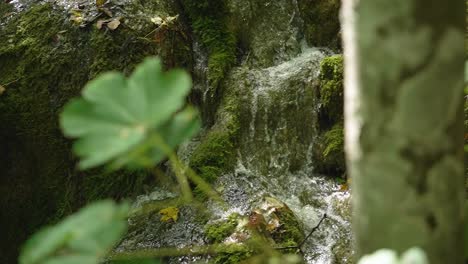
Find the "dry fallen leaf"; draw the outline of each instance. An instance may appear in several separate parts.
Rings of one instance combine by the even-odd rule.
[[[0,85],[0,95],[2,95],[5,91],[6,90],[4,86]]]
[[[112,30],[113,30],[117,29],[121,22],[120,23],[119,19],[113,19],[113,20],[108,23],[107,22],[107,27]]]
[[[99,29],[101,29],[103,25],[106,21],[104,20],[98,20],[96,23],[96,27]]]
[[[150,19],[152,23],[153,23],[158,26],[159,26],[163,23],[163,19],[160,17],[158,16],[156,16]]]
[[[165,21],[168,25],[169,24],[178,19],[179,15],[175,15],[177,16],[171,16],[173,17],[170,16],[166,17]]]

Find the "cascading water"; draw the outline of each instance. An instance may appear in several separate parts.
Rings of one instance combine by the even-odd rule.
[[[329,52],[307,47],[300,55],[279,65],[263,69],[248,69],[242,68],[234,70],[229,81],[231,88],[245,90],[246,96],[250,98],[250,116],[245,117],[251,121],[245,126],[238,157],[238,163],[234,172],[222,176],[217,184],[223,188],[223,198],[233,207],[226,212],[218,209],[217,213],[224,217],[234,212],[246,215],[264,196],[273,196],[286,203],[299,219],[307,233],[317,224],[323,215],[327,213],[327,218],[306,242],[303,249],[307,263],[321,264],[332,263],[346,263],[351,253],[350,245],[349,192],[340,190],[339,185],[332,179],[313,173],[313,149],[316,144],[314,134],[315,130],[313,125],[317,110],[313,95],[319,71],[319,63]]]
[[[350,195],[334,179],[314,173],[314,156],[318,141],[317,116],[319,103],[317,99],[318,79],[321,59],[332,54],[329,50],[309,47],[300,39],[303,25],[297,2],[284,0],[255,3],[248,1],[228,1],[229,10],[243,25],[239,26],[249,39],[250,49],[240,66],[233,68],[223,82],[224,89],[240,94],[241,107],[239,136],[235,169],[219,176],[213,187],[220,192],[229,208],[222,207],[213,202],[207,202],[209,221],[228,218],[233,212],[246,216],[266,197],[274,197],[285,204],[293,211],[306,236],[326,214],[326,218],[305,242],[302,248],[305,262],[311,264],[353,263],[352,256],[350,224]],[[167,247],[183,247],[195,244],[206,244],[203,231],[205,223],[198,223],[196,210],[188,206],[180,206],[179,220],[173,224],[161,223],[158,213],[146,214],[143,218],[135,217],[131,221],[131,231],[116,251]],[[194,87],[201,102],[207,104],[206,96],[209,89],[206,79],[208,58],[206,53],[196,41],[194,47]],[[139,198],[134,207],[139,209],[156,204],[155,209],[174,198],[177,194],[159,186],[153,193]],[[186,162],[200,139],[196,139],[180,148],[178,153]],[[174,263],[190,263],[201,258],[183,257],[170,260]],[[222,114],[214,118],[215,125],[223,122]],[[211,129],[206,127],[204,134]],[[205,109],[212,106],[202,105]]]
[[[317,103],[314,95],[316,88],[320,61],[330,52],[314,48],[305,48],[300,55],[276,66],[258,69],[240,67],[233,70],[227,80],[227,88],[238,89],[244,97],[245,107],[249,107],[242,119],[237,161],[234,171],[222,175],[214,185],[228,205],[228,209],[212,202],[207,205],[212,219],[225,219],[233,213],[248,215],[260,202],[264,196],[274,197],[283,202],[292,210],[302,226],[305,234],[309,233],[326,213],[327,217],[305,242],[302,249],[306,263],[317,264],[351,263],[350,204],[349,193],[340,189],[340,185],[331,178],[314,173],[314,149],[316,142],[314,122],[317,118]],[[181,206],[179,221],[171,225],[161,223],[157,214],[141,219],[132,220],[134,226],[138,226],[120,246],[117,251],[171,246],[182,247],[192,244],[204,244],[203,235],[203,225],[195,223],[196,213],[192,207]],[[159,189],[149,195],[140,197],[136,203],[136,207],[149,202],[165,201],[175,197],[174,193]],[[197,258],[185,258],[173,259],[174,263],[191,263]],[[185,157],[192,147],[188,147],[179,152]],[[135,221],[145,221],[136,225]]]

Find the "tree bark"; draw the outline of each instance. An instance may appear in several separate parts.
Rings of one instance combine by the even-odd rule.
[[[343,0],[342,21],[345,63],[345,141],[349,175],[352,179],[353,205],[353,223],[358,257],[381,248],[389,248],[401,252],[413,246],[422,247],[428,255],[431,264],[463,263],[464,186],[463,161],[463,88],[465,7],[463,1],[411,0]]]

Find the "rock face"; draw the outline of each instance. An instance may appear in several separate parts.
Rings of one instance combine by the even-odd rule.
[[[145,186],[154,185],[144,172],[103,175],[100,171],[76,172],[69,141],[62,137],[58,127],[57,116],[66,101],[77,95],[87,81],[106,70],[118,70],[128,74],[145,56],[159,55],[167,67],[183,67],[193,73],[194,87],[191,100],[201,108],[205,130],[193,141],[179,149],[179,153],[198,174],[217,188],[228,205],[227,210],[211,202],[195,186],[194,193],[209,209],[203,213],[194,206],[177,204],[177,192],[160,186],[135,203],[136,213],[131,219],[131,230],[117,251],[209,243],[219,238],[210,239],[206,231],[207,223],[233,221],[229,216],[236,213],[236,223],[252,214],[265,196],[273,197],[288,210],[282,211],[298,228],[270,234],[276,241],[289,231],[296,241],[315,225],[325,212],[330,215],[316,235],[305,243],[305,260],[309,263],[350,263],[348,208],[348,195],[330,178],[318,176],[317,172],[334,175],[342,174],[344,166],[339,158],[341,145],[335,141],[341,139],[340,117],[331,119],[323,126],[324,87],[340,78],[333,75],[326,75],[323,66],[326,58],[339,50],[338,3],[334,0],[241,0],[161,1],[113,0],[98,8],[93,1],[28,1],[0,2],[0,38],[4,44],[0,46],[0,85],[6,89],[0,92],[0,143],[2,147],[0,162],[2,176],[0,184],[1,226],[5,232],[2,247],[1,263],[13,263],[20,243],[40,226],[70,212],[88,201],[104,197],[120,198],[147,191]],[[250,254],[243,246],[238,250],[227,249],[219,258],[219,263],[247,258]],[[328,102],[332,108],[340,103],[333,90]],[[161,221],[160,210],[171,213],[167,221]],[[329,145],[331,162],[327,161],[325,153]],[[266,223],[274,230],[273,216]],[[174,262],[194,260],[183,257]],[[228,227],[220,233],[230,233]],[[118,20],[115,27],[108,24]],[[327,137],[328,131],[335,131]]]
[[[0,162],[1,173],[0,194],[2,241],[0,263],[13,263],[20,243],[40,226],[75,209],[86,201],[109,196],[119,198],[141,191],[146,177],[144,173],[118,174],[104,178],[98,171],[84,174],[75,170],[70,144],[61,134],[58,127],[58,114],[63,104],[72,97],[77,95],[86,82],[103,71],[118,70],[127,73],[146,56],[160,55],[168,67],[180,66],[190,69],[192,64],[190,35],[183,24],[179,22],[156,33],[152,32],[156,27],[150,18],[180,15],[178,5],[169,1],[154,1],[144,4],[128,1],[113,1],[104,7],[106,11],[97,9],[93,1],[62,1],[66,5],[42,3],[15,2],[20,10],[15,10],[13,5],[1,1],[0,6],[0,77],[0,85],[5,88],[0,97],[0,146],[2,146]],[[96,24],[99,19],[110,19],[110,12],[114,18],[121,17],[121,25],[113,31],[106,27],[98,29]],[[82,15],[84,22],[78,23],[70,21],[71,14]],[[78,9],[78,2],[84,2]],[[70,14],[72,7],[77,9]]]

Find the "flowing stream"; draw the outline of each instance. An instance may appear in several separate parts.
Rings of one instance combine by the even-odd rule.
[[[255,69],[244,66],[233,69],[227,81],[227,87],[240,90],[244,95],[245,107],[249,107],[241,127],[241,139],[238,148],[237,163],[234,170],[221,176],[214,186],[220,193],[229,206],[227,210],[210,201],[207,206],[212,215],[211,219],[225,219],[233,213],[248,215],[260,202],[264,196],[274,197],[285,203],[294,212],[306,235],[316,226],[325,213],[327,217],[305,242],[302,249],[306,263],[315,264],[351,263],[350,202],[349,192],[345,190],[332,178],[314,173],[314,148],[316,144],[315,129],[313,123],[316,119],[318,102],[312,97],[319,71],[319,62],[330,53],[326,50],[314,48],[304,48],[301,54],[275,66]],[[195,223],[196,212],[193,208],[181,206],[179,221],[169,227],[160,223],[157,214],[145,219],[146,223],[134,225],[138,226],[120,246],[119,250],[154,248],[165,246],[185,247],[194,244],[204,244],[203,235],[203,226]],[[141,196],[135,206],[172,198],[177,195],[164,189],[159,188],[147,196]],[[182,157],[187,157],[193,147],[189,144],[179,151]],[[200,258],[183,257],[173,261],[190,263]],[[199,66],[203,67],[204,63],[200,62]],[[197,72],[205,72],[202,68]]]
[[[232,211],[245,215],[265,196],[273,196],[284,202],[296,214],[307,235],[326,213],[327,218],[306,242],[303,249],[307,263],[321,264],[334,263],[347,263],[350,252],[350,245],[349,192],[340,190],[340,185],[330,178],[314,174],[313,151],[316,143],[315,130],[312,123],[316,117],[318,103],[308,93],[312,90],[319,73],[319,63],[330,52],[315,48],[304,48],[301,54],[276,66],[260,69],[248,69],[242,68],[234,70],[229,81],[230,88],[245,90],[250,103],[250,121],[242,137],[236,169],[231,173],[221,176],[217,186],[223,186],[223,197],[232,207],[227,212],[220,210],[216,212],[226,218]],[[212,206],[215,212],[217,206]]]

